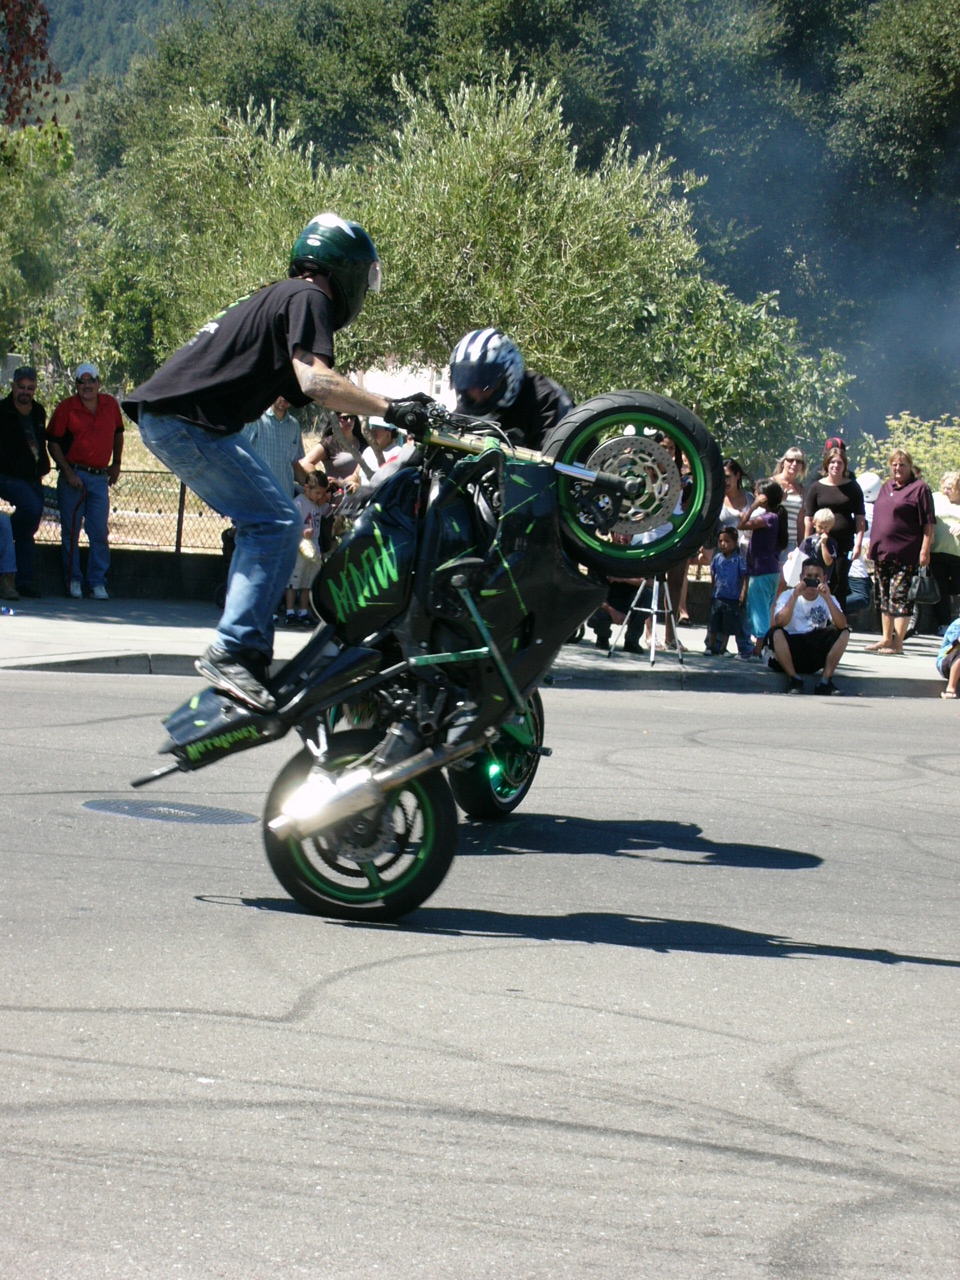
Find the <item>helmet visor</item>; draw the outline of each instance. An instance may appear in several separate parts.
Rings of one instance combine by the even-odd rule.
[[[367,287],[369,291],[380,294],[382,286],[382,273],[380,261],[378,259],[370,263],[367,276]]]
[[[503,370],[494,365],[482,364],[455,364],[451,370],[451,381],[455,390],[459,393],[474,391],[486,394],[495,391],[503,382],[505,377]]]

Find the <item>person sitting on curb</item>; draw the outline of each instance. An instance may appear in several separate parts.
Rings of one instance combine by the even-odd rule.
[[[947,686],[941,693],[941,698],[952,700],[957,698],[960,684],[960,618],[950,623],[942,639],[941,647],[937,655],[936,664],[939,674],[947,680]]]
[[[830,593],[822,566],[815,559],[809,558],[803,562],[800,580],[794,588],[781,594],[778,599],[772,627],[766,638],[766,648],[774,650],[770,665],[784,672],[788,680],[786,693],[802,694],[804,686],[800,674],[815,674],[822,671],[822,676],[814,691],[821,695],[832,695],[841,692],[834,684],[832,677],[846,648],[850,633],[846,618],[836,598]]]

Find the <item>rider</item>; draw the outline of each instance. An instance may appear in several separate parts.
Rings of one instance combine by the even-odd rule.
[[[543,375],[526,370],[521,354],[515,343],[499,329],[487,328],[469,332],[457,343],[450,356],[450,381],[458,396],[457,411],[496,420],[515,444],[538,450],[549,433],[573,407],[572,399],[563,387]]]
[[[265,686],[273,649],[273,609],[283,592],[296,559],[302,523],[298,510],[267,468],[244,443],[240,430],[282,395],[295,408],[313,401],[335,411],[388,417],[397,403],[362,390],[334,370],[334,333],[357,318],[368,290],[381,291],[381,264],[373,242],[362,226],[325,212],[313,218],[296,239],[290,254],[289,276],[238,301],[210,321],[124,402],[124,410],[139,426],[146,446],[210,506],[232,520],[237,530],[225,601],[215,642],[196,663],[198,671],[220,689],[256,709],[273,711],[276,700]]]

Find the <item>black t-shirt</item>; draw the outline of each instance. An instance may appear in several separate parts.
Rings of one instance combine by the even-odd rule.
[[[806,492],[804,504],[805,515],[811,518],[818,509],[829,508],[834,514],[836,521],[829,532],[842,552],[851,550],[855,539],[856,517],[865,515],[865,505],[862,491],[856,481],[848,478],[839,485],[832,485],[820,479],[810,485]]]
[[[332,359],[334,354],[331,300],[310,280],[290,279],[272,284],[242,299],[204,325],[192,339],[170,357],[158,371],[124,400],[122,408],[136,422],[141,408],[179,415],[204,427],[228,434],[239,432],[246,423],[256,419],[281,395],[297,408],[309,403],[293,372],[292,357],[295,348]]]
[[[513,439],[534,450],[539,450],[546,436],[573,406],[572,399],[559,384],[540,374],[525,372],[516,400],[511,405],[486,412],[465,398],[459,401],[457,407],[459,412],[481,416],[497,421]]]

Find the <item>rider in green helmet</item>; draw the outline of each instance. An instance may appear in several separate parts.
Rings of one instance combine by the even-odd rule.
[[[296,239],[290,254],[290,278],[267,286],[233,304],[209,322],[123,403],[126,413],[138,423],[146,446],[208,505],[234,522],[236,537],[223,612],[215,642],[197,662],[197,669],[220,690],[257,710],[272,711],[276,702],[267,684],[274,637],[273,612],[287,585],[296,560],[302,522],[298,510],[268,469],[244,443],[240,430],[282,396],[295,408],[313,401],[333,411],[385,417],[398,406],[359,387],[334,370],[334,333],[357,318],[368,292],[381,290],[381,264],[373,241],[363,228],[330,212],[314,217]]]

